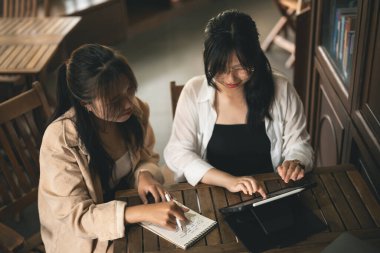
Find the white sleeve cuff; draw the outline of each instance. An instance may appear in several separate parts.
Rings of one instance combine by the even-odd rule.
[[[117,238],[114,239],[125,237],[125,220],[124,216],[125,212],[126,202],[120,201],[115,201],[116,203],[116,225],[116,234]]]
[[[301,164],[305,166],[305,171],[306,173],[311,171],[312,169],[312,161],[305,156],[301,154],[293,154],[288,157],[286,157],[286,160],[299,160]]]
[[[194,186],[199,183],[199,182],[207,171],[213,167],[208,163],[205,161],[201,159],[196,159],[198,160],[195,160],[187,166],[186,167],[184,171],[184,174],[189,184],[191,184],[193,186]]]

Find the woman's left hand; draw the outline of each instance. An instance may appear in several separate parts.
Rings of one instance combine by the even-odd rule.
[[[144,204],[148,204],[147,195],[149,193],[153,196],[156,203],[160,202],[161,199],[161,201],[165,201],[165,191],[166,191],[162,185],[156,180],[150,172],[146,171],[143,171],[139,173],[137,190],[140,197]]]
[[[286,160],[281,164],[283,165],[278,166],[277,169],[278,173],[282,179],[285,183],[288,183],[290,179],[294,181],[300,180],[300,179],[304,177],[305,171],[304,165],[301,164],[299,160]]]

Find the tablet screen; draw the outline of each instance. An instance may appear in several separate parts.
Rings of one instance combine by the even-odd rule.
[[[245,208],[251,206],[255,207],[261,205],[280,199],[289,196],[299,193],[306,189],[307,187],[300,186],[298,187],[293,187],[281,189],[281,190],[270,193],[267,194],[267,198],[263,199],[262,197],[258,197],[253,199],[241,202],[237,204],[222,208],[219,210],[223,213],[228,213],[241,211]]]

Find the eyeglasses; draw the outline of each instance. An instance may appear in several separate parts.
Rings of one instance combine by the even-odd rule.
[[[253,67],[249,68],[246,68],[242,66],[235,66],[230,68],[229,68],[226,70],[217,74],[220,74],[218,75],[223,74],[227,74],[231,73],[238,74],[250,74],[254,72],[254,68]]]

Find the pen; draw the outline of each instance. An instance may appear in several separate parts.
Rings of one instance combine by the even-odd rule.
[[[167,192],[165,192],[165,197],[167,202],[170,202],[172,198],[171,199],[171,195]],[[177,218],[176,217],[176,222],[180,230],[183,231],[183,228],[181,223],[179,219]]]

